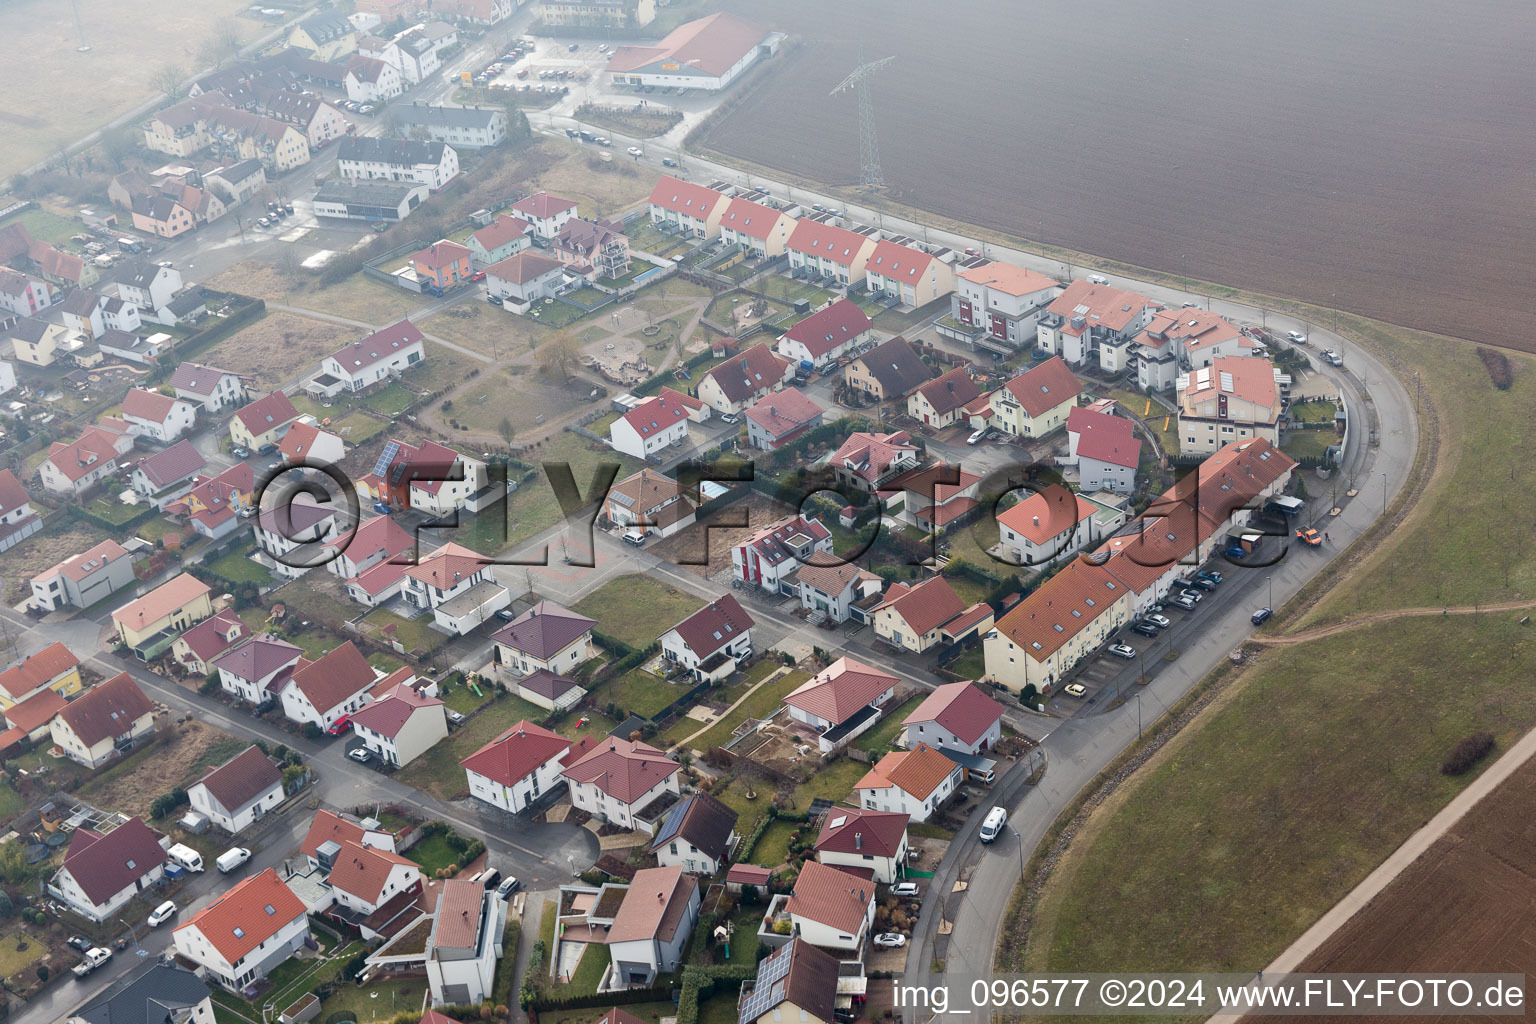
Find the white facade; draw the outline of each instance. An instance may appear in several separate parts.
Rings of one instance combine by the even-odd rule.
[[[207,786],[200,782],[187,789],[187,795],[192,809],[206,816],[214,824],[235,836],[283,802],[283,789],[280,779],[241,808],[225,808],[209,791]]]
[[[493,990],[497,960],[503,953],[503,942],[507,905],[492,892],[485,892],[481,912],[487,924],[477,935],[477,944],[473,949],[453,950],[437,944],[425,963],[433,1004],[461,1003],[478,1004],[489,999]]]
[[[175,952],[205,969],[207,978],[234,992],[263,978],[280,963],[289,959],[304,943],[310,932],[307,914],[300,913],[254,949],[242,956],[233,964],[229,963],[196,924],[180,927],[172,935]]]
[[[177,400],[171,403],[164,419],[159,421],[127,413],[122,413],[129,434],[165,443],[173,442],[195,427],[196,407],[186,402]]]
[[[844,866],[861,869],[871,869],[874,873],[874,881],[883,884],[890,884],[902,879],[908,847],[907,837],[904,831],[899,849],[894,857],[857,852],[849,852],[822,850],[816,853],[817,861],[830,866]]]
[[[685,642],[678,630],[674,628],[660,637],[660,648],[664,657],[692,673],[696,673],[704,659]],[[722,644],[717,650],[729,655],[731,659],[721,676],[729,675],[734,669],[736,661],[750,655],[752,646],[750,629],[745,629],[727,643]]]
[[[470,795],[504,810],[514,813],[524,810],[541,798],[553,788],[565,782],[562,772],[561,758],[566,755],[564,751],[554,755],[510,787],[478,773],[465,769]]]
[[[182,386],[173,387],[176,398],[196,406],[200,406],[209,412],[216,414],[241,403],[245,396],[244,389],[239,376],[233,373],[222,373],[217,376],[216,382],[204,392],[204,388],[200,386],[197,392]]]
[[[56,873],[49,886],[70,908],[83,917],[96,922],[108,922],[138,894],[161,880],[164,876],[164,862],[162,861],[148,868],[130,884],[107,899],[104,903],[96,904],[73,877],[67,868],[62,868]]]
[[[684,443],[688,437],[688,417],[679,417],[669,422],[659,422],[658,428],[643,435],[622,415],[610,426],[610,444],[616,451],[643,460],[656,455],[670,445]],[[655,404],[654,400],[646,405]]]
[[[346,367],[334,355],[326,356],[321,362],[321,373],[336,377],[343,384],[337,391],[359,391],[398,375],[407,369],[421,363],[425,358],[424,344],[420,339],[389,352],[386,356],[366,365]]]
[[[391,736],[374,731],[355,721],[351,723],[354,733],[362,739],[367,748],[385,763],[398,767],[405,766],[448,735],[446,716],[443,704],[437,703],[415,709],[405,723]]]
[[[50,722],[51,738],[67,757],[94,770],[111,759],[118,751],[118,739],[108,736],[89,746],[77,735],[61,714]],[[153,731],[153,716],[151,712],[146,712],[118,735],[126,749],[135,740]]]
[[[951,796],[962,780],[963,772],[959,765],[955,765],[954,770],[925,797],[914,795],[893,784],[880,788],[859,789],[859,806],[868,810],[898,812],[908,814],[913,822],[926,822],[941,805]]]
[[[1001,737],[1001,716],[972,743],[967,743],[936,721],[910,722],[904,726],[904,746],[910,749],[922,742],[936,749],[942,747],[979,756],[994,746]]]
[[[450,146],[443,145],[436,161],[426,160],[412,161],[372,158],[338,158],[338,173],[341,177],[364,180],[379,179],[398,182],[414,182],[425,186],[435,192],[459,174],[459,162],[456,151]]]
[[[637,818],[635,812],[646,807],[650,802],[662,793],[680,793],[678,778],[680,773],[674,771],[665,779],[659,782],[632,801],[626,803],[606,793],[595,784],[568,779],[572,802],[574,806],[621,827],[649,832],[651,827]]]

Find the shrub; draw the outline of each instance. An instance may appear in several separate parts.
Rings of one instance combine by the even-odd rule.
[[[0,918],[7,918],[11,916],[14,911],[14,906],[12,900],[4,890],[0,890]]]
[[[302,733],[305,738],[312,740],[321,740],[324,736],[324,732],[315,722],[307,722],[303,724]]]
[[[219,690],[221,685],[219,677],[217,673],[211,673],[199,687],[199,693],[205,696],[211,695]]]
[[[1476,352],[1484,365],[1494,386],[1500,390],[1508,390],[1513,384],[1513,371],[1508,357],[1502,352],[1485,347],[1479,346]]]
[[[36,974],[40,982],[46,982],[50,976],[50,970],[46,964],[39,964],[36,969]]]
[[[1492,733],[1480,732],[1471,735],[1461,741],[1449,752],[1441,766],[1441,773],[1452,777],[1464,774],[1490,753],[1495,745],[1495,738]]]

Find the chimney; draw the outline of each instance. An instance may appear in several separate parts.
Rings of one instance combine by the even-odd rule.
[[[1033,517],[1033,524],[1035,527],[1039,527],[1040,523],[1038,515]]]
[[[862,833],[855,833],[855,848],[856,852],[862,850]]]

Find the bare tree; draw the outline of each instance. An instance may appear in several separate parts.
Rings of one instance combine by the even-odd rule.
[[[557,377],[564,383],[569,381],[574,367],[579,359],[574,339],[569,336],[562,336],[552,341],[538,352],[538,358],[541,369],[550,376]]]
[[[232,16],[220,20],[215,28],[213,39],[221,48],[227,52],[229,58],[238,57],[242,42],[242,32],[239,24]]]
[[[178,99],[181,95],[184,88],[183,84],[187,76],[183,68],[175,64],[169,64],[163,66],[151,76],[150,83],[157,91],[162,93],[172,100]]]
[[[506,444],[510,447],[512,442],[516,435],[516,431],[515,427],[509,418],[503,417],[498,425],[498,432]]]

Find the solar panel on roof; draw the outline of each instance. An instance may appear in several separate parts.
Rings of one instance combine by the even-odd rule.
[[[386,445],[372,471],[373,475],[382,475],[391,463],[400,449],[400,442],[391,439]]]
[[[798,940],[791,940],[776,955],[759,963],[757,984],[741,1004],[739,1019],[746,1021],[756,1020],[771,1010],[776,1001],[782,998],[784,981],[787,977],[793,953],[793,947]]]

